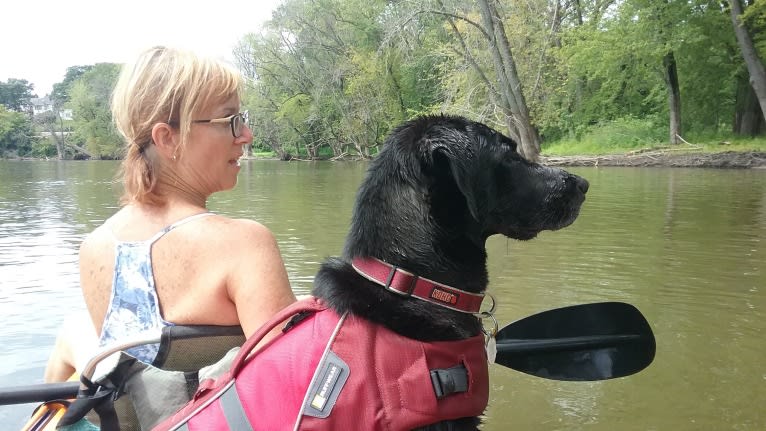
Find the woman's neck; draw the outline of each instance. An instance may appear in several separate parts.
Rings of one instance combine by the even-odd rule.
[[[168,204],[173,206],[186,205],[197,207],[202,209],[206,209],[206,203],[210,193],[205,193],[192,186],[174,173],[170,172],[168,175],[162,176],[158,179],[157,190],[165,199]]]

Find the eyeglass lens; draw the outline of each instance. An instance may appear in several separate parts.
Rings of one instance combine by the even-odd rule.
[[[234,116],[232,119],[232,126],[235,137],[239,137],[242,133],[242,129],[246,123],[248,119],[248,112],[246,111]]]

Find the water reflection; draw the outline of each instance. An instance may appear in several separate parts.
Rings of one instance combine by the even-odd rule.
[[[656,363],[637,376],[617,381],[575,386],[555,382],[521,381],[517,375],[497,371],[493,378],[507,387],[515,383],[540,396],[503,398],[490,409],[497,421],[523,429],[610,429],[619,422],[619,429],[762,429],[765,425],[761,407],[766,396],[752,385],[764,385],[766,367],[759,365],[766,349],[758,339],[764,330],[766,251],[763,247],[766,193],[766,172],[664,169],[585,169],[578,172],[591,181],[591,189],[580,219],[569,229],[555,233],[547,233],[530,243],[512,244],[510,253],[505,240],[493,238],[490,260],[493,288],[511,303],[501,307],[502,314],[511,320],[540,310],[575,303],[608,300],[626,301],[637,305],[652,324],[658,342]],[[536,412],[534,420],[521,419],[515,412]],[[715,410],[729,418],[726,422],[715,418]],[[573,396],[582,401],[572,410]]]
[[[571,227],[558,232],[545,232],[534,240],[520,243],[495,236],[488,241],[490,289],[500,299],[497,316],[502,324],[551,308],[596,301],[624,301],[636,305],[648,319],[657,337],[657,356],[653,365],[633,377],[596,383],[550,381],[521,374],[499,366],[491,366],[491,401],[484,430],[530,429],[539,430],[633,430],[766,429],[765,344],[761,338],[766,331],[766,170],[746,170],[580,168],[571,170],[590,180],[591,187],[580,217]],[[0,384],[38,383],[59,322],[73,308],[82,307],[76,265],[77,249],[83,236],[116,210],[115,162],[14,162],[0,161],[0,314],[5,319],[0,334]],[[258,219],[275,232],[296,293],[308,292],[320,262],[341,252],[357,187],[363,175],[365,163],[292,163],[251,161],[244,163],[238,186],[231,192],[213,196],[210,209],[225,215]],[[23,420],[23,409],[0,407],[0,423],[12,425]]]

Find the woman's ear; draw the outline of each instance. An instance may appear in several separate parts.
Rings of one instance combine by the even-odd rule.
[[[152,128],[152,139],[159,154],[165,159],[169,160],[176,156],[179,142],[179,132],[168,124],[166,123],[156,123]]]

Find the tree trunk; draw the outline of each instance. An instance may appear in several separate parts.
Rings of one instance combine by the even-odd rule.
[[[681,98],[678,77],[677,66],[673,51],[671,50],[663,57],[664,74],[666,85],[668,90],[669,112],[669,126],[670,144],[675,145],[679,143],[679,137],[681,134]]]
[[[582,26],[584,22],[583,15],[583,8],[581,4],[580,0],[574,0],[573,5],[576,18],[577,27],[578,26]]]
[[[92,159],[93,157],[91,153],[85,149],[76,145],[69,143],[65,144],[65,145],[75,150],[79,153],[85,156],[89,159]]]
[[[741,24],[739,19],[742,14],[742,6],[740,0],[729,0],[731,12],[731,17],[738,43],[747,67],[750,77],[750,82],[756,94],[761,110],[763,116],[766,116],[766,69],[763,63],[759,57],[752,40],[745,27]]]
[[[766,132],[766,122],[762,113],[756,96],[752,86],[748,82],[747,73],[738,74],[735,104],[735,109],[732,130],[733,133],[745,136],[754,136]]]
[[[519,151],[522,156],[531,161],[538,161],[540,152],[540,136],[532,123],[512,53],[502,21],[498,15],[495,0],[479,0],[478,4],[481,11],[482,20],[487,29],[488,44],[495,66],[495,70],[501,95],[505,105],[503,110],[508,117],[509,131],[511,135],[515,134],[520,137]]]

